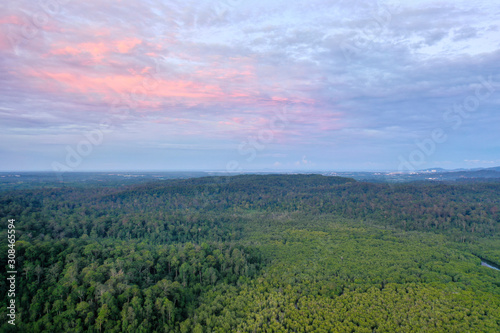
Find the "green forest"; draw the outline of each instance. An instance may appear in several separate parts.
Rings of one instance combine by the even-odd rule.
[[[127,184],[69,183],[8,189],[0,192],[1,246],[2,275],[0,289],[2,301],[0,331],[5,332],[409,332],[500,332],[500,271],[480,264],[484,260],[494,267],[500,266],[500,182],[417,182],[396,184],[360,182],[350,178],[315,175],[275,175],[246,175],[160,180]],[[8,221],[15,218],[16,252],[16,326],[7,323]]]

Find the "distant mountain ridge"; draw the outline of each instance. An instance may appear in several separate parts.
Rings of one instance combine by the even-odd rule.
[[[444,181],[500,181],[500,167],[498,166],[496,167],[484,168],[462,169],[448,170],[440,168],[431,168],[419,171],[410,175],[408,180],[421,180]]]
[[[481,168],[471,168],[465,169],[467,168],[450,169],[446,169],[438,167],[434,168],[430,168],[419,170],[417,171],[420,172],[461,172],[466,171],[464,172],[479,171],[485,170],[492,171],[499,171],[500,173],[500,166],[495,166],[497,167]]]

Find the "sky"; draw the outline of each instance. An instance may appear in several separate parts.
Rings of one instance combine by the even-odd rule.
[[[223,0],[219,1],[45,0],[1,1],[0,8],[0,171],[84,171],[133,170],[306,171],[410,171],[438,167],[448,169],[500,166],[500,5],[499,1],[333,1]]]

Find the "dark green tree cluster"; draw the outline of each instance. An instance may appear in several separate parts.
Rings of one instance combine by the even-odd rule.
[[[256,273],[259,267],[259,260],[252,252],[240,246],[219,243],[195,245],[190,243],[160,246],[135,241],[131,242],[106,240],[97,242],[82,239],[51,242],[37,241],[32,244],[22,241],[18,242],[18,260],[23,272],[16,281],[20,299],[18,315],[23,319],[17,326],[27,332],[61,332],[65,331],[80,332],[96,330],[110,332],[141,332],[166,331],[178,328],[178,324],[191,316],[199,304],[200,295],[219,284],[232,285],[246,281]],[[5,292],[5,284],[2,280],[2,293]]]

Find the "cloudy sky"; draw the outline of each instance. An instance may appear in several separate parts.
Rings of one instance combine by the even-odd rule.
[[[0,3],[0,171],[43,170],[268,170],[405,170],[429,168],[488,167],[500,165],[500,6],[499,1],[326,1],[222,0],[218,1],[50,0],[19,0]]]

